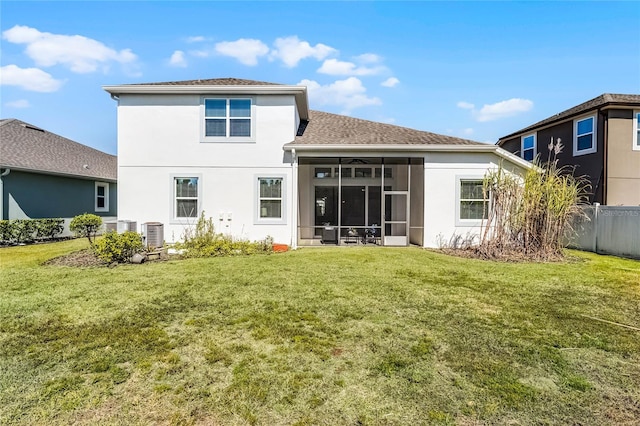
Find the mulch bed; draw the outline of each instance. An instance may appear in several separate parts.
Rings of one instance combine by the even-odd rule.
[[[465,258],[484,260],[513,263],[545,263],[568,262],[573,262],[580,261],[580,259],[571,255],[559,256],[537,257],[533,257],[524,253],[515,251],[497,254],[490,256],[475,248],[458,249],[444,248],[434,250],[434,251],[454,256]]]
[[[90,248],[77,251],[69,254],[56,257],[45,262],[44,265],[60,266],[83,267],[107,267],[105,263],[98,259]]]

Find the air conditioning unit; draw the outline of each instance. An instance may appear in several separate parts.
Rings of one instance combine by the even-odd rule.
[[[117,222],[105,222],[105,233],[115,231],[117,231],[118,227],[117,226]]]
[[[119,233],[123,233],[127,231],[137,232],[137,223],[136,221],[126,220],[118,220],[117,223],[117,232]]]
[[[142,234],[143,244],[148,248],[159,248],[163,247],[164,243],[164,225],[159,222],[147,222],[142,224]]]

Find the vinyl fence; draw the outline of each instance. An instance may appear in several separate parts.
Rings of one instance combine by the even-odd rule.
[[[571,238],[568,246],[570,247],[602,254],[607,254],[640,259],[640,206],[605,206],[595,205],[583,207],[586,217],[576,219],[574,226],[577,234]]]

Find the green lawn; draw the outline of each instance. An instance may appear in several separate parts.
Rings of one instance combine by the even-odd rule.
[[[282,254],[175,261],[107,268],[76,268],[40,265],[46,259],[86,247],[85,239],[63,243],[0,249],[0,424],[345,424],[349,425],[406,424],[579,424],[583,425],[636,424],[640,418],[640,331],[590,319],[586,315],[640,328],[640,262],[574,252],[577,258],[566,264],[511,264],[463,259],[414,248],[403,249],[362,247],[305,249]]]

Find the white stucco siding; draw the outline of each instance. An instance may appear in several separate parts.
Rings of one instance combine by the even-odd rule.
[[[181,239],[185,229],[193,226],[198,218],[174,218],[174,177],[197,177],[199,190],[198,209],[205,212],[205,216],[213,218],[217,231],[239,238],[258,240],[271,235],[276,242],[291,244],[292,238],[292,221],[290,207],[292,188],[291,167],[271,168],[201,167],[121,167],[119,178],[119,220],[137,220],[138,230],[143,222],[160,222],[164,224],[165,241],[173,242]],[[258,196],[256,182],[258,177],[284,177],[283,198],[283,223],[273,224],[262,224],[257,221]]]
[[[457,193],[460,179],[483,179],[488,170],[496,168],[502,163],[506,169],[519,174],[524,170],[512,164],[507,164],[496,155],[491,153],[428,153],[425,157],[425,168],[424,179],[425,197],[424,220],[424,247],[437,248],[440,240],[449,241],[455,234],[464,237],[471,235],[479,235],[481,230],[480,226],[466,225],[460,223],[457,219],[458,212],[457,207],[458,202]]]
[[[294,97],[287,95],[264,95],[252,96],[253,102],[254,140],[250,142],[235,142],[231,139],[224,142],[203,142],[203,129],[204,122],[202,102],[203,96],[199,95],[121,95],[118,108],[118,153],[120,166],[185,166],[202,167],[221,164],[240,167],[249,166],[278,166],[283,164],[283,145],[294,140],[297,128]]]

